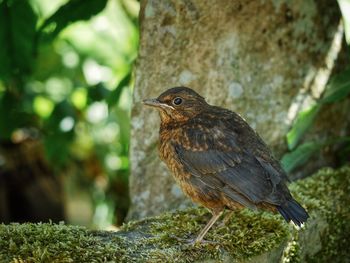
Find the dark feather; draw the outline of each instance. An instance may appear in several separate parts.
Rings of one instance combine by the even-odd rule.
[[[194,152],[183,149],[179,144],[176,148],[179,158],[184,165],[185,169],[195,176],[199,177],[203,181],[208,181],[208,178],[214,178],[222,183],[222,184],[227,185],[251,201],[256,204],[262,201],[267,201],[270,194],[274,192],[274,187],[276,187],[269,178],[270,177],[261,165],[250,155],[241,153],[236,157],[234,152],[227,153],[216,150],[203,151],[199,152],[199,151]],[[237,158],[241,160],[240,162],[234,162]]]
[[[291,199],[287,201],[287,202],[280,206],[277,206],[277,209],[287,222],[293,221],[292,222],[296,225],[300,227],[302,223],[306,222],[307,218],[309,217],[307,212],[305,210],[298,202],[293,199]]]
[[[227,196],[233,200],[237,202],[246,207],[253,209],[253,210],[257,209],[256,205],[251,202],[245,197],[234,190],[230,187],[228,186],[224,186],[226,187],[221,188],[222,192]]]
[[[288,189],[284,185],[287,177],[278,163],[273,158],[269,150],[263,142],[250,127],[245,127],[246,123],[238,116],[230,112],[225,111],[221,116],[221,121],[217,121],[214,126],[208,118],[197,118],[195,123],[188,123],[183,129],[193,145],[198,146],[199,150],[189,150],[184,148],[182,143],[174,144],[178,159],[181,161],[187,171],[198,178],[206,184],[211,185],[210,180],[215,180],[228,187],[251,202],[255,205],[262,202],[278,205],[284,203],[290,196]],[[252,132],[249,141],[244,141],[242,132]],[[230,194],[232,199],[239,202],[236,194]],[[254,143],[256,151],[246,147]],[[199,127],[208,127],[206,130],[196,128],[196,124]],[[198,119],[204,120],[205,123],[199,123]],[[245,129],[243,131],[239,130],[241,126]],[[260,155],[259,152],[265,153]]]

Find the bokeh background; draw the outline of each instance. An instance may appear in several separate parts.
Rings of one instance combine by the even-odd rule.
[[[126,214],[129,205],[128,188],[129,165],[128,161],[129,131],[132,85],[132,67],[137,55],[138,43],[138,22],[139,2],[131,0],[101,0],[97,1],[68,0],[11,0],[0,2],[0,196],[0,222],[48,221],[50,219],[55,222],[63,220],[70,223],[85,225],[95,228],[105,228],[113,224],[120,225]]]
[[[128,188],[129,169],[130,115],[134,80],[133,67],[138,52],[139,30],[138,16],[140,4],[135,0],[0,0],[0,213],[0,223],[18,222],[63,221],[99,229],[109,229],[122,224],[126,216],[130,203]],[[294,125],[286,136],[286,152],[282,158],[283,167],[289,172],[301,166],[325,148],[337,145],[337,167],[350,162],[350,134],[323,141],[310,141],[305,138],[322,108],[330,104],[341,103],[350,96],[349,46],[350,42],[350,0],[337,0],[343,16],[345,38],[343,44],[348,56],[328,82],[326,91],[296,117]]]

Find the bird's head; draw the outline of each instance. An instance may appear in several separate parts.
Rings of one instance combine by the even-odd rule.
[[[194,117],[204,109],[208,105],[203,97],[190,88],[184,87],[176,87],[167,90],[161,94],[158,98],[152,99],[147,99],[142,102],[148,106],[154,107],[159,110],[160,116],[163,123],[172,122],[179,122],[186,121]]]

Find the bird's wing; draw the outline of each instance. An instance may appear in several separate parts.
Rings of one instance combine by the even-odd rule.
[[[267,161],[240,146],[235,134],[231,131],[215,128],[208,131],[199,130],[195,131],[191,128],[191,141],[195,148],[187,147],[180,143],[174,145],[178,158],[181,162],[186,170],[208,186],[218,188],[229,187],[255,204],[265,201],[274,204],[279,204],[282,197],[275,188],[281,183],[281,175]]]

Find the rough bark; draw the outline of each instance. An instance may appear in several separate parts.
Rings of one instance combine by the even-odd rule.
[[[187,204],[180,189],[176,186],[167,169],[157,156],[157,146],[159,119],[156,111],[144,108],[141,103],[142,99],[158,96],[163,91],[173,86],[186,85],[196,90],[207,99],[209,103],[222,106],[240,113],[259,133],[272,148],[278,158],[286,151],[285,137],[297,113],[322,93],[341,45],[341,40],[335,41],[339,27],[340,15],[336,1],[326,0],[317,1],[257,0],[244,1],[220,0],[203,1],[197,0],[150,1],[141,1],[141,36],[134,94],[134,106],[132,112],[132,129],[131,156],[132,172],[130,180],[130,192],[133,203],[128,218],[139,218],[160,213],[166,210],[180,207]],[[314,137],[319,138],[341,133],[346,112],[344,107],[334,107],[321,117],[314,132]],[[307,172],[323,164],[332,162],[332,155],[324,153],[308,167],[304,167],[303,172]],[[330,114],[339,116],[335,119],[329,118]]]

